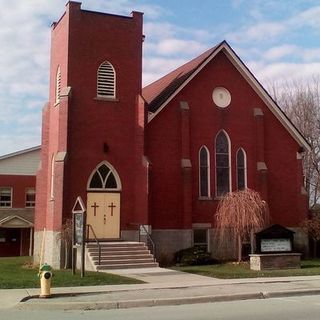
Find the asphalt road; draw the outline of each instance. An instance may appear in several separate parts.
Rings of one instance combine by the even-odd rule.
[[[116,320],[158,320],[162,319],[177,320],[226,320],[230,319],[245,320],[320,320],[320,295],[314,295],[312,296],[302,296],[283,298],[277,298],[262,300],[253,300],[199,304],[175,306],[153,307],[115,310],[98,310],[76,311],[31,311],[12,309],[2,309],[0,317],[1,320],[44,320],[42,319],[51,320],[87,320],[109,319]]]

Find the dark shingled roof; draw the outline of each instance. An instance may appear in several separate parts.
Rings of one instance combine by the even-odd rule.
[[[216,46],[208,50],[202,54],[156,81],[147,86],[142,90],[142,94],[144,98],[148,105],[148,112],[156,112],[159,107],[187,80],[192,73],[198,69],[214,51],[218,47],[222,44],[221,43]]]

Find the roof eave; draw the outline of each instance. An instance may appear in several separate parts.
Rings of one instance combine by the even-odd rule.
[[[12,157],[21,155],[27,153],[32,152],[38,150],[42,149],[41,148],[41,146],[37,146],[33,147],[26,149],[21,150],[11,153],[0,156],[0,160],[2,160]]]
[[[199,66],[168,98],[156,111],[148,116],[148,122],[151,122],[178,93],[201,71],[219,52],[223,50],[226,54],[234,66],[242,75],[248,82],[253,89],[258,95],[265,103],[271,111],[287,130],[297,143],[307,151],[311,151],[311,147],[304,137],[286,116],[284,113],[267,92],[259,81],[255,77],[245,65],[241,59],[237,55],[228,44],[226,41],[222,41],[216,48]]]

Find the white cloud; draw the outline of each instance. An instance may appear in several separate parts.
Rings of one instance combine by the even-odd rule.
[[[146,57],[144,60],[144,66],[143,81],[144,85],[146,85],[158,79],[168,73],[187,62],[189,60],[187,59],[176,58],[167,59],[169,58],[151,57]]]
[[[308,62],[313,61],[320,61],[320,48],[315,48],[317,49],[305,49],[303,52],[303,59]]]
[[[316,6],[301,12],[295,16],[291,18],[288,22],[293,28],[297,28],[305,26],[308,26],[317,30],[320,31],[320,6]]]
[[[304,79],[307,83],[308,81],[312,82],[312,80],[320,69],[320,62],[310,63],[288,63],[284,62],[278,63],[269,63],[269,64],[259,61],[252,61],[247,64],[249,68],[262,83],[266,84],[275,82],[279,83],[290,80],[290,81]]]
[[[287,13],[292,15],[276,21],[276,18],[270,19],[265,18],[260,8],[255,5],[248,12],[253,19],[249,19],[247,23],[241,28],[235,32],[227,34],[227,38],[238,43],[246,43],[254,41],[269,42],[281,39],[290,32],[303,28],[308,27],[310,28],[318,34],[320,33],[320,6],[314,6],[303,11],[296,9],[291,11],[289,8]],[[279,1],[271,1],[264,4],[266,10],[276,10],[276,6],[279,5]],[[259,1],[258,4],[263,6]],[[247,3],[242,5],[248,5]],[[292,4],[293,8],[294,4]]]
[[[168,38],[158,41],[160,42],[149,44],[149,50],[151,50],[155,53],[159,55],[169,56],[173,55],[180,54],[187,56],[192,56],[200,53],[206,50],[208,47],[201,43],[194,40],[185,40],[174,38]]]
[[[250,26],[242,28],[242,29],[236,32],[231,33],[227,34],[227,39],[238,42],[245,42],[262,41],[266,41],[276,37],[278,37],[282,34],[287,30],[286,26],[282,23],[274,22],[260,22]]]
[[[145,22],[144,25],[144,32],[146,35],[146,40],[151,39],[154,41],[154,39],[161,39],[169,37],[174,37],[177,33],[176,27],[173,24],[165,22]]]
[[[277,60],[281,58],[285,57],[289,55],[296,55],[299,51],[300,50],[297,46],[293,45],[285,44],[287,45],[282,45],[274,47],[268,50],[264,53],[264,57],[269,60]]]

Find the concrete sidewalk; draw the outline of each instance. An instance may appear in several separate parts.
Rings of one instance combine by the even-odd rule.
[[[0,290],[0,298],[2,302],[1,307],[17,307],[21,309],[60,309],[64,310],[81,309],[110,309],[183,304],[252,299],[257,299],[284,296],[315,294],[320,294],[320,276],[240,279],[219,279],[185,273],[168,269],[157,268],[144,269],[112,270],[112,273],[133,277],[148,282],[144,284],[80,287],[52,288],[52,299],[38,299],[39,289]]]

